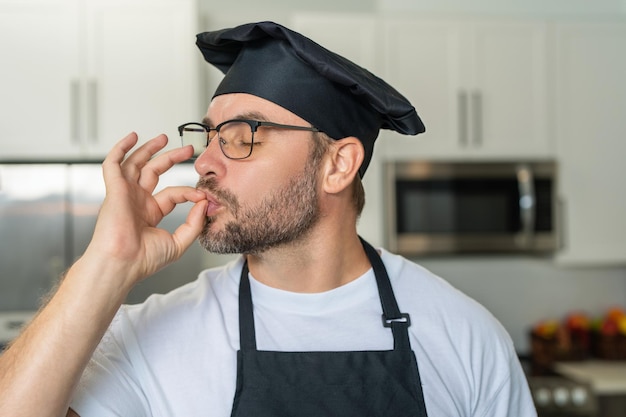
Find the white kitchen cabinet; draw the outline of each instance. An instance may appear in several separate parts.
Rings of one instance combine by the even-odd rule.
[[[0,49],[3,55],[3,63],[0,68],[0,158],[20,157],[27,159],[32,155],[60,156],[71,151],[74,125],[71,115],[78,110],[72,98],[77,92],[76,78],[79,68],[79,47],[77,39],[79,20],[78,2],[69,1],[4,1],[0,2]]]
[[[589,264],[626,263],[626,165],[623,160],[626,153],[626,84],[623,79],[626,72],[626,22],[563,22],[556,25],[555,57],[557,152],[560,164],[560,192],[563,199],[563,251],[558,257],[559,261],[566,264]]]
[[[425,123],[427,132],[418,138],[393,136],[386,144],[385,153],[388,158],[489,158],[493,157],[526,158],[551,156],[553,151],[550,138],[548,76],[548,32],[546,23],[538,20],[528,21],[500,18],[491,20],[461,19],[390,18],[383,22],[384,40],[382,59],[385,64],[384,77],[414,104]]]
[[[136,131],[143,142],[159,133],[167,133],[173,143],[177,143],[176,125],[200,116],[205,111],[199,107],[198,78],[199,55],[194,44],[197,25],[196,3],[192,0],[122,1],[87,0],[17,1],[0,0],[0,37],[5,63],[0,70],[0,84],[3,92],[0,103],[3,116],[0,120],[0,159],[99,159],[106,155],[112,144],[131,131]]]

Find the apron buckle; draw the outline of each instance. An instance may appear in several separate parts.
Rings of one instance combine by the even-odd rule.
[[[400,317],[390,318],[386,318],[384,314],[382,316],[383,326],[386,327],[391,327],[391,326],[393,322],[406,323],[408,328],[411,324],[410,317],[408,313],[400,313]]]

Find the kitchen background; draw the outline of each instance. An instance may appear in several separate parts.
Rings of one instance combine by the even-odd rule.
[[[364,179],[368,199],[359,231],[373,243],[384,245],[384,213],[382,167],[385,161],[401,159],[463,160],[506,160],[555,158],[560,165],[563,249],[553,256],[452,256],[415,259],[485,305],[506,326],[519,352],[530,351],[528,332],[533,324],[545,318],[560,318],[573,309],[599,315],[612,305],[626,305],[626,186],[622,155],[626,154],[626,124],[621,109],[626,108],[626,1],[463,1],[371,0],[298,2],[273,0],[264,3],[261,11],[252,0],[228,4],[200,3],[206,27],[226,26],[248,21],[270,19],[288,24],[379,74],[411,99],[428,127],[426,135],[406,138],[383,132],[376,146],[375,158]],[[463,148],[456,143],[456,90],[467,83],[469,88],[484,88],[499,99],[491,121],[483,122],[486,138],[480,148]],[[221,78],[220,73],[204,67],[209,89]],[[482,43],[493,42],[500,55],[490,56]],[[491,66],[511,69],[507,77],[496,79],[498,71]],[[476,56],[485,58],[485,64],[476,61]],[[474,35],[474,44],[464,43]]]
[[[176,125],[201,118],[221,74],[204,64],[194,45],[194,33],[256,20],[273,20],[295,28],[379,74],[411,99],[428,127],[426,135],[404,139],[386,132],[380,135],[374,159],[365,179],[368,202],[359,226],[361,234],[376,245],[385,245],[382,166],[385,161],[401,159],[453,160],[504,160],[555,159],[559,165],[560,233],[563,247],[552,256],[496,255],[430,257],[415,259],[486,306],[505,325],[521,355],[530,352],[529,329],[541,319],[559,318],[576,309],[598,316],[611,306],[626,306],[626,164],[622,163],[626,150],[626,0],[420,0],[279,0],[255,1],[163,0],[155,1],[53,0],[0,0],[0,48],[3,52],[3,64],[0,68],[0,162],[99,162],[114,141],[134,129],[144,140],[164,131],[176,143]],[[483,93],[482,136],[480,143],[458,144],[457,96],[461,89]],[[138,290],[131,301],[139,301],[152,291],[164,291],[194,277],[199,268],[222,262],[225,258],[199,254],[171,279],[163,278]],[[20,310],[15,277],[1,269],[0,288],[13,298],[0,297],[0,313]],[[7,244],[1,248],[28,262],[28,241]],[[34,309],[32,295],[23,295],[25,308]],[[47,277],[42,286],[53,285]],[[195,177],[191,168],[184,175]],[[31,288],[40,295],[43,288]]]

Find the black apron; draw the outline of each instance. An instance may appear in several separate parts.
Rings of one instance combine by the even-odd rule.
[[[367,255],[373,267],[383,310],[382,325],[391,327],[395,349],[387,351],[289,352],[257,351],[247,261],[242,268],[239,296],[240,349],[237,355],[237,385],[231,417],[383,417],[427,417],[416,359],[411,349],[408,335],[409,317],[399,311],[384,264],[375,249],[362,240]]]

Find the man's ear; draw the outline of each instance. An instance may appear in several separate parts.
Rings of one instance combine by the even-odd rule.
[[[327,162],[323,186],[324,191],[331,194],[335,194],[340,192],[351,185],[364,159],[364,148],[360,140],[355,137],[346,137],[335,141],[329,152]]]

